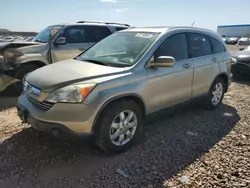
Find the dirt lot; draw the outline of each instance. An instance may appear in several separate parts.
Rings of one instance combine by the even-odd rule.
[[[102,153],[93,143],[92,138],[68,138],[64,140],[56,140],[48,136],[40,135],[27,125],[23,125],[17,117],[15,107],[17,97],[0,97],[0,188],[26,188],[41,187],[57,188],[126,187],[224,187],[250,187],[250,87],[250,82],[234,82],[225,96],[222,107],[214,111],[207,111],[202,108],[199,100],[169,109],[150,117],[146,123],[145,136],[140,143],[125,153],[113,156],[108,156]],[[125,178],[115,171],[121,169],[128,173],[129,177]],[[237,50],[237,47],[229,47],[233,50]]]

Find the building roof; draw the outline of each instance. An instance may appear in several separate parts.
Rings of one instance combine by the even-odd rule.
[[[250,24],[241,24],[237,25],[222,25],[218,26],[218,28],[222,28],[231,27],[250,27]]]

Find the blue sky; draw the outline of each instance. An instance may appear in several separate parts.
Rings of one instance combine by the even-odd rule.
[[[127,23],[136,26],[146,26],[191,25],[194,20],[195,22],[195,26],[216,30],[217,25],[234,24],[250,24],[250,0],[242,0],[238,1],[234,0],[0,0],[0,28],[4,28],[17,31],[39,31],[49,25],[68,22],[75,22],[79,20],[94,20],[109,21]]]

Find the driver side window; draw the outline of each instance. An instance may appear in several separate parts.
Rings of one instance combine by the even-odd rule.
[[[182,33],[180,34],[175,34],[167,38],[160,46],[157,50],[154,55],[155,60],[160,56],[170,56],[174,57],[176,61],[180,61],[183,60],[188,59],[188,46],[187,41],[186,34]]]

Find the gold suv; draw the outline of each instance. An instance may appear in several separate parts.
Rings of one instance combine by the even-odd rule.
[[[144,118],[149,114],[190,99],[203,96],[204,102],[209,109],[215,109],[221,104],[224,94],[228,89],[231,78],[231,57],[221,37],[213,31],[190,27],[184,27],[158,28],[132,28],[114,33],[96,44],[75,58],[43,67],[32,72],[24,79],[24,91],[19,98],[17,107],[19,115],[23,121],[29,123],[37,130],[50,132],[54,134],[58,134],[64,131],[76,134],[94,134],[98,146],[106,152],[116,152],[127,149],[136,139],[143,129]]]

